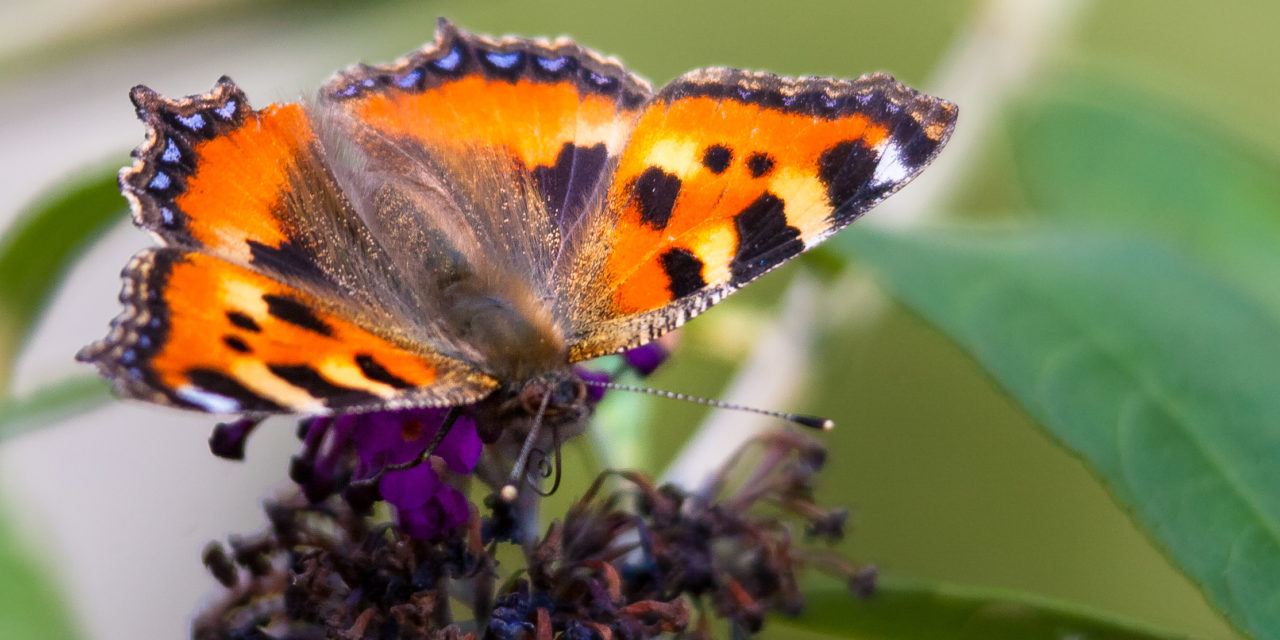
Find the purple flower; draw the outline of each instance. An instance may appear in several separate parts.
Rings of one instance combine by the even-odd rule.
[[[451,409],[447,408],[410,408],[308,418],[299,423],[299,436],[304,445],[291,462],[290,475],[311,503],[320,503],[340,491],[351,507],[363,514],[379,498],[391,504],[400,529],[415,539],[431,539],[453,531],[468,521],[472,510],[465,496],[441,477],[441,473],[472,474],[478,463],[483,449],[474,418],[464,406],[461,414],[431,453],[430,459],[414,464],[433,441]],[[244,441],[258,421],[244,419],[217,427],[210,443],[215,452],[228,457],[242,457]],[[643,376],[661,364],[669,350],[669,339],[625,353],[625,361]],[[574,372],[586,381],[610,382],[613,374],[576,367]],[[607,389],[589,384],[586,388],[586,402],[588,410],[601,401]],[[399,465],[409,468],[388,469]]]
[[[463,494],[443,481],[430,463],[423,463],[410,468],[385,472],[377,484],[382,497],[395,508],[397,520],[402,530],[415,538],[429,539],[466,523],[470,513],[469,503]],[[432,441],[448,413],[448,409],[428,408],[379,412],[352,416],[361,422],[351,435],[359,461],[354,475],[357,480],[373,478],[387,466],[408,463],[418,458]],[[467,474],[473,471],[480,458],[482,447],[473,418],[460,416],[431,455],[441,458],[452,473]]]
[[[408,463],[417,458],[434,437],[450,409],[444,408],[411,408],[350,415],[338,419],[357,421],[357,426],[350,436],[360,461],[356,471],[356,479],[370,478],[386,466]],[[471,473],[480,458],[482,444],[477,434],[474,419],[463,414],[457,420],[432,454],[442,458],[453,472],[462,474]],[[392,470],[385,475],[384,480],[402,472]]]
[[[428,540],[465,524],[470,516],[470,504],[462,493],[440,480],[435,471],[426,463],[410,469],[388,473],[382,480],[379,486],[384,498],[394,506],[397,522],[401,530],[414,538]]]
[[[242,418],[233,422],[217,424],[209,440],[211,452],[216,456],[232,460],[243,460],[247,438],[262,420],[259,418]]]
[[[624,361],[642,377],[652,374],[667,358],[670,354],[669,348],[660,341],[655,341],[626,351],[622,355]]]
[[[574,368],[576,374],[582,379],[589,382],[596,382],[607,383],[612,381],[613,376],[609,373],[604,371],[588,369],[584,367],[578,366]],[[586,399],[588,406],[593,407],[602,400],[607,390],[605,387],[588,384],[586,387]]]
[[[653,341],[626,351],[622,353],[623,362],[640,376],[645,377],[653,373],[668,358],[678,345],[680,338],[680,331],[671,331]]]
[[[353,481],[375,481],[380,497],[392,505],[400,528],[414,538],[429,539],[454,530],[469,520],[470,508],[465,496],[442,479],[430,460],[406,469],[384,470],[389,466],[410,463],[419,458],[434,438],[449,410],[445,408],[412,408],[308,419],[302,422],[303,451],[293,461],[291,477],[300,484],[309,501],[319,502],[331,495],[346,476]],[[473,418],[463,415],[458,418],[432,454],[452,473],[467,474],[473,471],[480,458],[482,446]]]

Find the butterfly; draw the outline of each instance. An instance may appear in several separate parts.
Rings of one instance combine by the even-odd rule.
[[[913,179],[942,149],[954,129],[957,108],[876,73],[853,80],[787,77],[723,68],[693,70],[656,91],[620,64],[565,39],[488,38],[470,34],[441,19],[434,42],[386,66],[357,65],[334,75],[310,101],[252,109],[242,91],[225,76],[206,94],[171,100],[141,85],[130,94],[148,134],[119,178],[136,223],[160,242],[135,256],[123,270],[122,310],[105,339],[83,348],[78,358],[94,363],[123,396],[221,414],[332,414],[399,408],[472,405],[488,416],[533,415],[568,422],[579,419],[586,386],[572,364],[633,348],[673,330],[743,286],[828,238]]]

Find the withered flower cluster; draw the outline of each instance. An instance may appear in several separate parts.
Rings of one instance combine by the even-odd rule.
[[[747,632],[760,630],[768,613],[798,614],[804,606],[796,574],[808,566],[844,577],[856,595],[868,594],[874,583],[874,569],[857,566],[827,550],[825,544],[842,538],[847,512],[818,506],[813,499],[813,481],[825,458],[824,450],[805,435],[783,430],[754,439],[695,493],[662,484],[634,471],[604,471],[564,515],[539,528],[539,493],[525,489],[513,503],[492,494],[478,506],[466,499],[485,464],[474,425],[459,419],[441,440],[434,437],[443,419],[443,411],[416,409],[303,421],[300,430],[303,446],[290,471],[299,488],[265,506],[270,527],[260,533],[208,545],[203,561],[224,589],[194,619],[192,633],[199,640],[230,639],[612,640],[725,637],[728,626]],[[220,426],[211,442],[216,452],[237,458],[254,424],[243,421]],[[387,471],[419,456],[431,441],[435,447],[428,463]]]

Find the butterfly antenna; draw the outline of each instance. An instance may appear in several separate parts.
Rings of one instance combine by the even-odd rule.
[[[773,417],[788,421],[801,426],[819,430],[831,430],[835,426],[832,420],[815,416],[775,411],[699,397],[676,392],[620,384],[612,382],[582,379],[587,385],[620,391],[644,393],[676,400],[685,401],[721,409],[740,411]]]
[[[509,503],[513,502],[517,496],[517,483],[524,477],[526,464],[541,430],[544,415],[550,400],[550,393],[545,393],[543,397],[530,430],[524,442],[511,473],[507,484],[503,486],[500,492],[501,499]]]

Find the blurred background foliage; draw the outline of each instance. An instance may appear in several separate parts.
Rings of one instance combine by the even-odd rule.
[[[942,92],[956,77],[981,83],[988,68],[963,68],[962,43],[1008,42],[1001,65],[1027,64],[1011,87],[961,102],[957,139],[935,169],[955,175],[924,212],[885,208],[870,217],[912,216],[910,227],[849,230],[817,255],[768,276],[688,326],[676,357],[648,382],[655,387],[719,398],[797,279],[820,275],[815,344],[792,408],[835,418],[822,500],[852,506],[855,524],[841,551],[890,575],[889,614],[846,624],[859,613],[819,595],[809,617],[773,637],[1143,637],[1159,633],[1199,638],[1280,637],[1276,461],[1280,436],[1280,179],[1280,128],[1274,127],[1280,5],[1259,0],[1172,5],[1154,0],[1115,2],[724,2],[259,2],[64,0],[56,4],[17,0],[0,9],[0,131],[6,168],[0,199],[0,391],[0,438],[0,469],[11,525],[0,528],[0,638],[135,638],[180,635],[199,595],[214,588],[197,561],[203,540],[257,528],[259,497],[281,480],[291,445],[285,422],[250,446],[250,465],[209,462],[202,442],[212,421],[147,408],[110,406],[84,414],[106,396],[69,358],[114,316],[115,272],[147,239],[121,222],[72,269],[71,262],[124,213],[110,176],[141,136],[125,95],[139,81],[170,95],[203,91],[223,72],[239,80],[257,106],[302,95],[347,63],[390,60],[430,39],[437,14],[479,33],[567,36],[620,59],[658,85],[690,68],[720,64],[782,73],[851,76],[882,69],[923,90]],[[601,459],[624,460],[657,475],[684,440],[706,413],[694,405],[615,397],[612,412],[646,417],[638,436],[604,431],[601,455],[584,445],[569,452],[570,478],[546,512],[568,503]],[[1054,22],[1042,37],[1018,38],[1038,10]],[[143,493],[160,480],[170,493]]]

